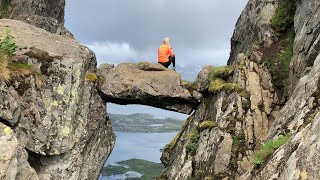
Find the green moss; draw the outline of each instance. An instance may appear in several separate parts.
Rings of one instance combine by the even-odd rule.
[[[11,0],[2,0],[0,5],[0,19],[7,18],[9,17],[9,7]]]
[[[97,75],[93,73],[87,72],[86,75],[86,80],[93,82],[95,82],[97,79]]]
[[[174,147],[184,131],[185,131],[186,128],[189,124],[192,118],[191,119],[191,115],[184,123],[180,131],[179,132],[172,141],[169,144],[168,143],[164,152],[167,153],[165,152],[170,152]]]
[[[189,142],[186,147],[187,153],[192,154],[190,155],[195,155],[198,148],[200,136],[199,130],[198,129],[194,129],[188,136],[188,137]]]
[[[218,124],[216,122],[212,121],[203,121],[199,126],[200,131],[203,131],[205,129],[211,129],[215,127],[218,127]]]
[[[196,90],[198,86],[198,81],[191,82],[186,80],[182,80],[181,82],[181,86],[186,89],[192,94],[192,92]]]
[[[278,7],[277,8],[275,14],[271,20],[271,26],[274,30],[277,35],[286,31],[292,27],[294,23],[294,17],[296,9],[295,2],[295,0],[281,0]]]
[[[255,153],[255,157],[253,161],[251,162],[254,163],[256,165],[260,165],[264,163],[276,150],[284,144],[287,143],[291,136],[292,135],[284,135],[286,136],[281,136],[276,140],[270,140],[262,144],[262,146],[260,150],[259,150]]]
[[[209,78],[208,77],[209,81],[210,81],[214,80],[218,78],[221,79],[225,79],[226,81],[226,77],[227,78],[232,74],[235,69],[233,66],[220,66],[218,67],[213,67],[210,69]]]
[[[208,89],[210,93],[215,94],[219,93],[220,92],[225,91],[227,93],[237,92],[241,90],[242,89],[239,84],[235,83],[230,83],[223,81],[225,80],[219,79],[215,79],[211,81],[210,82],[209,87]]]

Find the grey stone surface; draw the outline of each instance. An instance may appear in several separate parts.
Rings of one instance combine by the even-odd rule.
[[[99,71],[104,80],[101,84],[101,91],[106,101],[121,104],[140,104],[152,106],[173,111],[181,112],[187,114],[191,113],[197,105],[197,101],[192,96],[188,90],[181,87],[181,78],[179,74],[159,64],[141,63],[134,64],[132,63],[123,63],[112,69],[104,68],[107,65],[102,65]],[[103,72],[102,68],[110,73]]]
[[[111,152],[115,141],[115,136],[112,130],[110,121],[106,113],[106,104],[97,93],[96,82],[86,77],[87,73],[96,73],[96,60],[93,52],[79,43],[74,39],[50,33],[44,30],[20,21],[12,20],[0,20],[0,28],[9,28],[19,49],[14,57],[15,61],[26,63],[39,69],[42,74],[42,85],[36,84],[36,77],[32,75],[12,79],[8,82],[0,84],[0,117],[2,121],[13,127],[20,145],[29,150],[30,165],[35,169],[40,179],[88,179],[98,176],[104,162]]]

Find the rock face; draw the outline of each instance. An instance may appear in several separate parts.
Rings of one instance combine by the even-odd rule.
[[[13,145],[17,152],[16,159],[28,160],[31,165],[27,167],[36,170],[35,176],[41,179],[89,179],[93,177],[98,177],[100,170],[113,147],[115,138],[111,125],[106,113],[106,104],[98,94],[95,82],[87,78],[87,73],[96,73],[96,62],[94,54],[87,48],[81,45],[73,39],[53,34],[20,21],[8,20],[0,20],[0,28],[9,28],[19,49],[13,59],[17,63],[26,63],[38,69],[42,76],[42,84],[37,83],[37,76],[31,75],[11,79],[8,83],[1,82],[0,87],[0,121],[11,127],[15,133],[17,143]],[[24,150],[28,149],[28,155]],[[19,178],[24,180],[26,177]],[[12,161],[16,161],[13,157]]]
[[[48,0],[37,1],[29,0],[11,0],[10,2],[9,9],[10,13],[9,18],[23,21],[36,26],[44,29],[50,32],[68,36],[72,37],[72,35],[64,26],[64,18],[65,0],[52,1]]]
[[[236,58],[239,53],[246,53],[246,51],[250,50],[255,43],[259,43],[263,42],[265,45],[270,46],[273,40],[274,32],[270,25],[270,21],[273,16],[279,2],[279,0],[274,0],[270,1],[266,0],[249,0],[246,6],[236,24],[236,28],[233,35],[231,39],[231,51],[230,56],[228,62],[229,65],[233,64]]]
[[[290,63],[290,72],[288,80],[288,98],[283,98],[283,92],[278,90],[272,83],[272,75],[263,60],[267,55],[262,51],[267,48],[277,48],[277,41],[284,37],[276,37],[270,22],[275,13],[280,1],[254,0],[249,0],[248,4],[239,19],[232,40],[232,51],[228,64],[236,66],[233,75],[229,77],[229,81],[236,83],[242,87],[242,92],[222,92],[215,94],[205,94],[201,103],[195,111],[187,120],[184,126],[174,140],[167,145],[161,158],[166,167],[160,179],[236,179],[244,180],[253,179],[261,180],[268,179],[320,179],[320,166],[315,159],[319,159],[319,150],[320,96],[320,57],[319,40],[320,36],[319,1],[309,0],[295,2],[296,10],[294,17],[294,30],[296,35],[294,41],[293,56]],[[276,140],[282,135],[291,135],[291,139],[266,157],[261,165],[253,163],[257,153],[262,147],[262,143],[271,140]],[[202,90],[208,86],[205,82],[207,69],[204,68],[199,77]]]
[[[121,104],[140,104],[147,105],[169,110],[190,114],[197,105],[197,101],[192,96],[188,90],[181,87],[181,78],[179,74],[159,64],[141,63],[136,64],[128,63],[123,63],[114,68],[103,64],[99,70],[99,74],[101,74],[103,78],[100,89],[103,96],[106,101]]]

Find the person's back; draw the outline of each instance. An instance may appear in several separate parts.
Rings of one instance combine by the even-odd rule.
[[[159,63],[168,68],[172,61],[173,64],[174,69],[175,67],[175,56],[172,49],[170,45],[170,41],[169,38],[165,38],[163,44],[159,47],[158,52],[158,63]]]

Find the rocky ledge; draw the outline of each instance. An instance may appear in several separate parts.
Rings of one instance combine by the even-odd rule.
[[[106,101],[121,104],[141,104],[178,112],[189,114],[194,110],[197,105],[197,101],[193,97],[188,90],[181,86],[181,78],[178,73],[159,64],[141,63],[134,64],[132,63],[123,63],[115,67],[112,65],[105,64],[101,65],[98,71],[98,75],[102,77],[100,89],[102,95]]]

